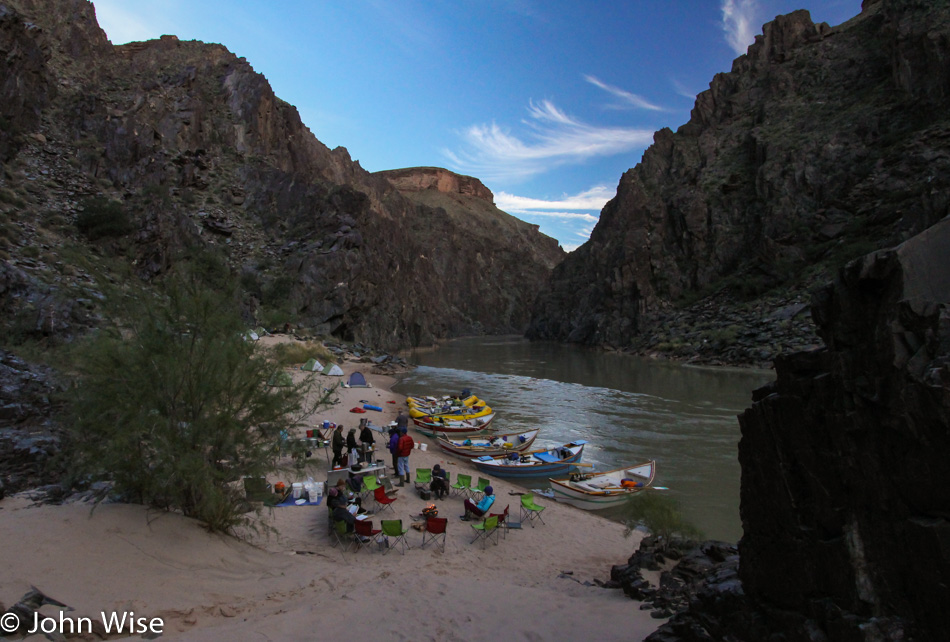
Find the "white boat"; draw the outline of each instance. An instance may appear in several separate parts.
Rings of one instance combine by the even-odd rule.
[[[475,436],[467,438],[449,438],[443,433],[435,433],[439,447],[447,453],[468,459],[486,455],[491,456],[523,451],[530,447],[539,433],[538,429],[521,433],[504,435],[497,433]]]
[[[656,470],[656,461],[650,461],[633,466],[599,473],[595,472],[575,473],[565,478],[549,479],[555,499],[586,510],[596,510],[613,507],[624,503],[638,493],[652,485]]]
[[[515,453],[493,456],[482,456],[471,459],[472,463],[480,472],[499,477],[516,479],[536,476],[545,477],[552,474],[560,474],[567,473],[581,460],[586,441],[578,440],[558,447],[544,450],[535,450],[522,453]]]

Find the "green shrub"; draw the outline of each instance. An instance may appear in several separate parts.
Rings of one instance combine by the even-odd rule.
[[[119,202],[100,196],[88,198],[83,202],[81,211],[77,217],[76,224],[79,231],[91,241],[106,238],[122,237],[134,231],[134,225],[129,215]]]
[[[166,510],[176,510],[201,521],[211,531],[227,531],[247,522],[246,507],[240,488],[243,477],[261,477],[275,470],[278,444],[291,433],[292,428],[327,401],[325,396],[309,408],[304,402],[310,383],[278,388],[265,385],[281,369],[251,342],[241,339],[243,327],[233,292],[204,287],[191,279],[175,277],[167,285],[167,296],[148,300],[144,295],[122,299],[128,302],[109,316],[124,319],[123,326],[104,330],[78,350],[75,368],[77,379],[71,395],[70,446],[74,474],[83,480],[106,479],[113,481],[113,491],[127,500]]]

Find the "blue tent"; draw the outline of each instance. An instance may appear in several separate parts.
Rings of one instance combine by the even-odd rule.
[[[347,382],[347,387],[355,388],[363,387],[368,388],[372,386],[366,381],[365,377],[362,373],[358,372],[353,372],[350,376]]]

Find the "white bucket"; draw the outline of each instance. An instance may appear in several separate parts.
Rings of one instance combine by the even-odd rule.
[[[293,499],[301,499],[303,492],[303,484],[298,482],[292,483],[292,493]]]
[[[423,443],[422,442],[419,446],[422,451],[427,451],[427,444]]]

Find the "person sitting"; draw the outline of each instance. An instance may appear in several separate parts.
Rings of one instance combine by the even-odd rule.
[[[430,484],[430,488],[436,499],[442,499],[449,495],[449,487],[446,478],[446,474],[439,464],[435,464],[432,469],[432,476]]]
[[[464,521],[469,521],[474,518],[480,518],[486,515],[494,502],[495,498],[492,486],[486,486],[483,498],[477,504],[470,499],[466,499],[464,503],[465,513],[461,518]]]
[[[355,528],[355,516],[348,509],[348,505],[345,496],[341,495],[338,487],[331,487],[328,491],[328,496],[327,505],[332,520],[336,522],[343,521],[347,524],[347,532],[353,532]]]
[[[360,493],[362,491],[363,483],[363,474],[357,474],[351,471],[348,475],[348,479],[346,481],[346,488],[350,496]]]
[[[337,492],[338,496],[343,499],[337,501],[343,504],[348,511],[353,514],[361,514],[366,512],[362,507],[362,499],[355,493],[350,490],[346,479],[340,478],[337,482],[334,488]],[[351,474],[351,478],[356,477]],[[360,483],[362,483],[360,478]]]

